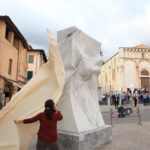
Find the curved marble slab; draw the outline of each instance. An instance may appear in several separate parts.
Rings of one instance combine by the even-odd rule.
[[[5,150],[27,150],[30,144],[38,129],[39,124],[37,123],[25,125],[18,125],[16,126],[13,121],[13,120],[26,118],[38,113],[43,110],[43,105],[45,101],[46,100],[50,98],[54,99],[55,103],[57,103],[62,93],[64,82],[64,70],[63,66],[57,45],[57,43],[52,34],[49,31],[51,42],[49,50],[49,55],[48,62],[42,66],[36,75],[17,93],[13,96],[9,104],[4,108],[0,111],[0,149]]]

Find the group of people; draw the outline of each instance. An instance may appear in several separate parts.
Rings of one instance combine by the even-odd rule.
[[[129,104],[133,103],[135,108],[139,102],[140,103],[144,105],[146,105],[150,104],[150,91],[148,90],[141,90],[135,89],[132,94],[131,91],[124,92],[111,94],[112,95],[108,94],[105,94],[103,97],[103,101],[106,101],[107,103],[109,97],[110,98],[110,102],[113,106],[114,104],[116,109],[117,109],[119,105]]]
[[[32,123],[38,121],[39,121],[40,125],[37,135],[38,135],[38,138],[36,148],[38,150],[59,150],[59,146],[57,142],[57,122],[63,119],[63,116],[61,112],[56,109],[55,104],[53,100],[50,99],[45,102],[45,108],[44,112],[42,112],[34,116],[34,117],[22,120],[14,120],[14,123],[17,124],[25,124]]]

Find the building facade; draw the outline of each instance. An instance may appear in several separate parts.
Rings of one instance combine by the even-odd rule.
[[[17,91],[21,88],[20,87],[24,85],[27,81],[26,77],[27,63],[27,53],[28,45],[25,39],[18,29],[12,21],[8,16],[0,16],[0,95],[1,99],[4,97],[8,97],[8,99]]]
[[[150,88],[150,47],[147,46],[142,44],[134,47],[120,47],[118,52],[112,57],[102,65],[99,77],[100,84],[103,93],[119,91],[126,91],[128,87],[129,88],[136,88],[138,89],[143,88],[147,90],[149,90]]]
[[[27,73],[27,79],[29,80],[35,75],[36,75],[37,72],[42,65],[43,64],[46,62],[47,62],[47,60],[44,50],[38,49],[29,49],[27,53],[28,66]]]

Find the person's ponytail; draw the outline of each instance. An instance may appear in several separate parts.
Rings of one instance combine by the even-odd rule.
[[[49,120],[51,120],[53,116],[53,114],[55,111],[54,104],[53,100],[50,99],[46,101],[45,104],[45,111],[44,112],[46,116]]]

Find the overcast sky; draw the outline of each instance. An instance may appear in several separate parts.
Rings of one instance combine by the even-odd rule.
[[[90,36],[98,41],[102,44],[102,49],[104,57],[104,60],[106,60],[116,53],[119,47],[133,47],[140,44],[145,44],[150,46],[150,0],[0,0],[0,15],[8,15],[12,20],[21,32],[29,44],[30,44],[35,48],[40,48],[45,49],[46,53],[49,45],[49,40],[48,35],[46,30],[48,29],[56,35],[57,31],[73,26],[75,26]]]

